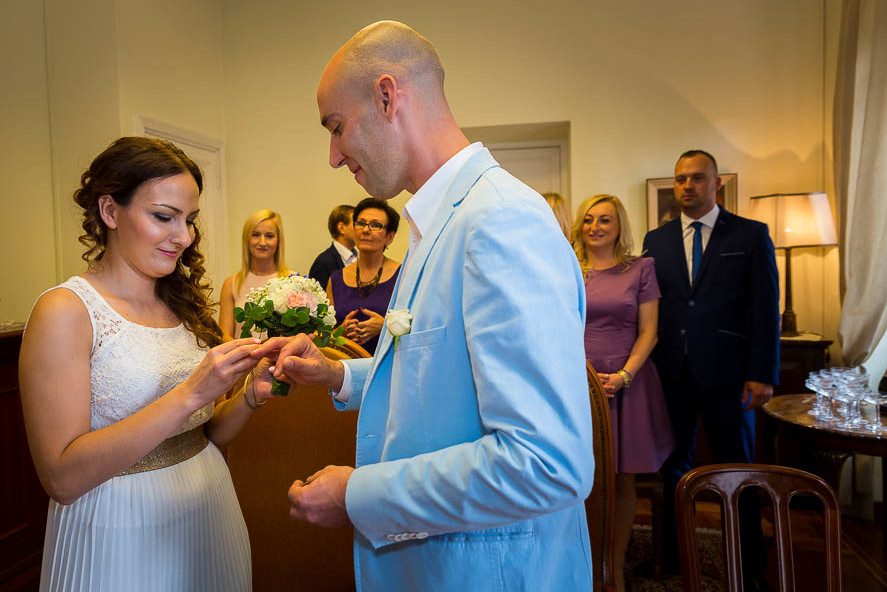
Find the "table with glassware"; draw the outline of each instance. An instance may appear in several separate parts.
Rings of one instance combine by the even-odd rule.
[[[775,438],[768,438],[772,443],[786,438],[800,446],[818,450],[858,453],[881,457],[882,463],[882,478],[887,486],[887,427],[882,418],[883,410],[881,405],[887,403],[887,395],[873,392],[867,388],[868,376],[858,368],[834,368],[812,373],[806,384],[816,394],[798,394],[775,397],[762,408],[767,416],[774,419],[776,431]],[[887,540],[887,512],[884,512],[884,535]],[[838,483],[832,481],[831,486],[837,491]]]

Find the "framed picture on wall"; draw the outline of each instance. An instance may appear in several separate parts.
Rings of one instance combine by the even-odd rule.
[[[654,178],[646,180],[647,198],[647,208],[648,230],[659,227],[680,215],[680,208],[675,199],[673,184],[674,177]],[[717,193],[716,200],[718,205],[733,213],[736,213],[738,198],[738,184],[737,173],[719,173],[723,184]]]

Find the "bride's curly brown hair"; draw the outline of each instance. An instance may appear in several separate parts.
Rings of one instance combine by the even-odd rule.
[[[199,167],[180,149],[168,141],[144,137],[122,137],[114,142],[93,160],[89,167],[81,176],[80,188],[74,192],[73,199],[83,210],[82,228],[84,232],[78,239],[88,250],[81,256],[91,268],[104,257],[108,236],[108,229],[99,213],[99,198],[107,194],[118,204],[125,207],[129,205],[134,193],[142,184],[183,173],[191,174],[202,193],[203,177]],[[198,248],[201,236],[198,227],[194,225],[194,241],[184,250],[173,272],[157,280],[155,290],[157,297],[168,306],[190,332],[194,334],[200,347],[212,347],[222,342],[222,330],[213,318],[214,308],[209,300],[210,284],[202,278],[205,274],[204,257]]]

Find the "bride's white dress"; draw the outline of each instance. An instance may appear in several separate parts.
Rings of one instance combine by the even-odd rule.
[[[248,534],[226,463],[212,441],[202,451],[188,459],[164,468],[113,477],[66,507],[50,499],[48,512],[40,591],[242,591],[251,589],[251,564]],[[53,289],[66,288],[83,300],[93,325],[93,345],[91,353],[91,430],[97,430],[132,415],[185,380],[206,354],[183,324],[173,328],[150,328],[123,319],[82,277],[74,277]],[[212,403],[193,414],[173,435],[184,433],[211,419]]]

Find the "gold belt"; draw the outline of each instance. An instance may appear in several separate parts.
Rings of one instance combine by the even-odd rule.
[[[207,446],[208,442],[202,426],[198,426],[190,431],[168,438],[135,463],[123,471],[119,475],[127,475],[160,469],[182,462],[195,456]]]

